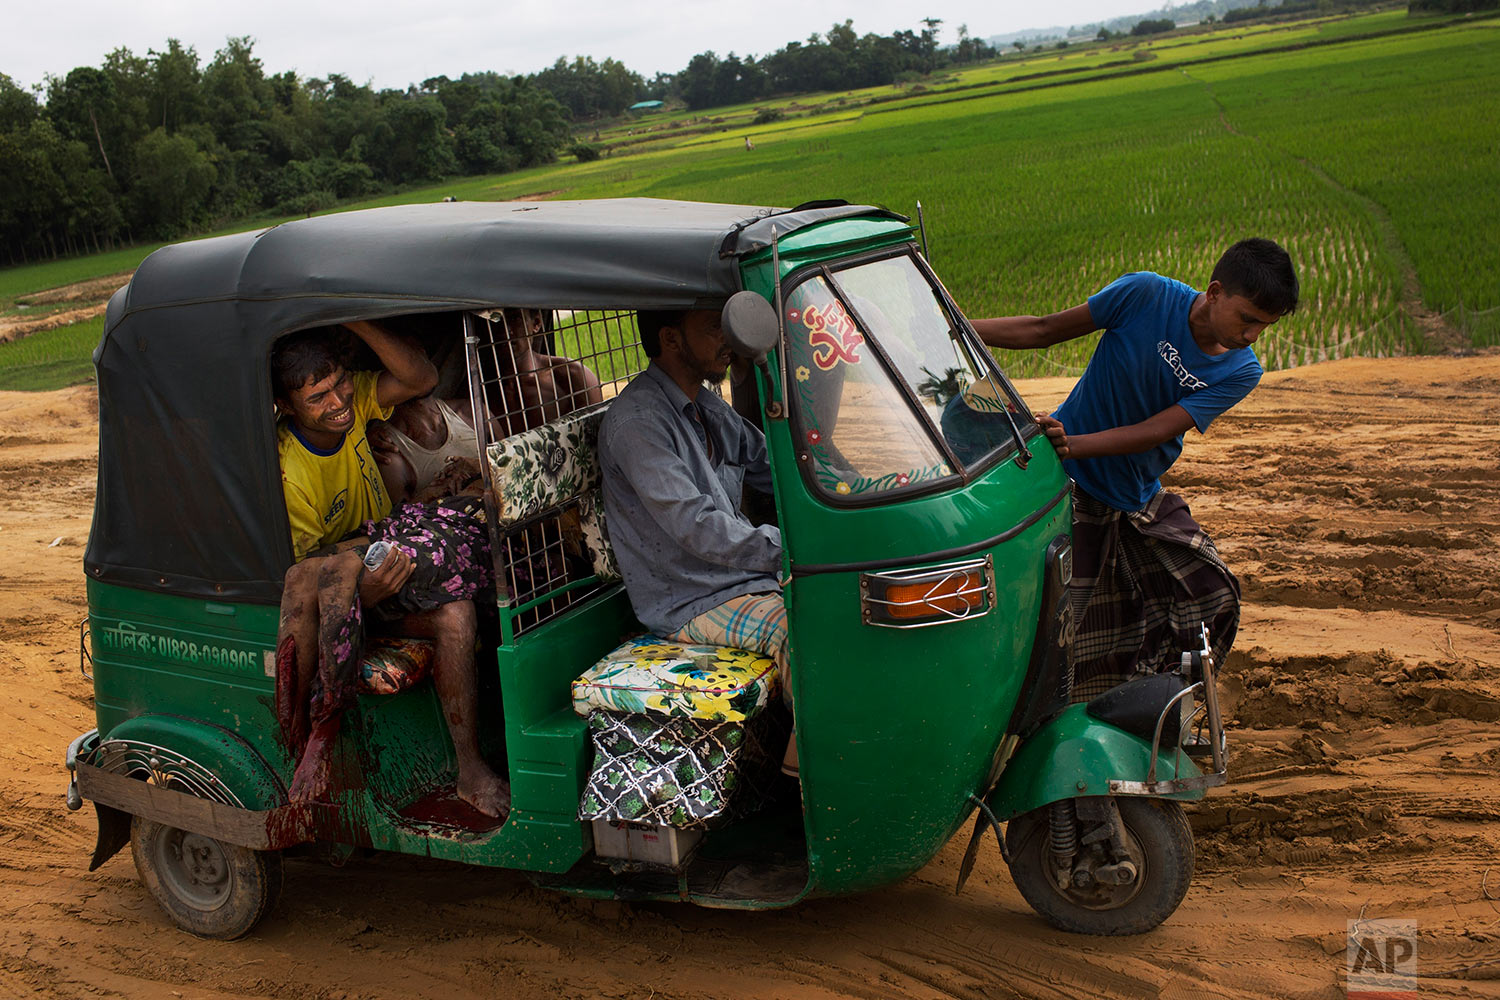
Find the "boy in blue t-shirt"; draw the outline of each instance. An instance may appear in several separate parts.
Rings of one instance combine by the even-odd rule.
[[[1049,422],[1049,433],[1075,483],[1075,662],[1080,694],[1094,693],[1134,674],[1171,665],[1197,634],[1198,622],[1208,622],[1220,663],[1231,645],[1238,620],[1238,585],[1179,497],[1162,491],[1159,478],[1179,457],[1187,429],[1200,431],[1253,390],[1263,370],[1251,347],[1262,332],[1296,307],[1300,288],[1287,252],[1271,240],[1252,238],[1235,244],[1218,260],[1205,291],[1148,271],[1126,274],[1075,307],[1045,316],[1020,316],[975,320],[974,328],[989,346],[1011,349],[1044,348],[1100,330],[1104,331],[1083,375]]]

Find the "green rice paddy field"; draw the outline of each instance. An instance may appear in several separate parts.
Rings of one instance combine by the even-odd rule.
[[[632,143],[591,164],[568,163],[495,178],[470,179],[351,207],[428,200],[451,194],[464,199],[639,196],[785,205],[828,196],[881,204],[912,215],[922,202],[934,266],[970,316],[1044,312],[1071,306],[1122,272],[1150,268],[1201,286],[1221,248],[1244,235],[1267,235],[1289,247],[1303,282],[1303,306],[1265,336],[1256,349],[1269,369],[1352,355],[1385,356],[1435,349],[1434,332],[1475,347],[1500,344],[1500,72],[1500,17],[1421,23],[1389,11],[1367,17],[1170,37],[1145,45],[1071,49],[956,74],[917,94],[889,89],[781,101],[788,117],[768,125],[750,125],[751,108],[651,119],[600,136]],[[91,259],[0,272],[0,303],[38,288],[122,269],[119,253]],[[1001,360],[1015,375],[1077,373],[1093,347],[1087,340]],[[53,364],[88,338],[72,327],[29,349],[25,341],[0,346],[0,369]],[[79,376],[64,365],[35,387]]]

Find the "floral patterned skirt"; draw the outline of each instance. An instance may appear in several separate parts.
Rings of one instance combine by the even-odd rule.
[[[381,521],[365,523],[364,529],[372,543],[384,540],[413,559],[414,573],[401,590],[372,610],[387,621],[457,601],[470,600],[494,583],[490,543],[482,500],[476,496],[462,495],[422,504],[406,502]]]

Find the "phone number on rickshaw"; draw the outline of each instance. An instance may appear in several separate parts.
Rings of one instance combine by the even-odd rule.
[[[105,645],[113,649],[131,651],[187,663],[198,663],[223,667],[250,667],[256,665],[260,656],[259,651],[232,648],[215,645],[203,644],[158,633],[141,630],[131,623],[122,621],[116,626],[97,630]]]

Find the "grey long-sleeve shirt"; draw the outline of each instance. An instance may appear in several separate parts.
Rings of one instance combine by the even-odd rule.
[[[713,392],[703,387],[691,401],[664,371],[653,363],[630,383],[610,405],[600,428],[599,441],[607,531],[638,620],[655,632],[673,632],[693,618],[737,595],[777,591],[781,556],[781,534],[774,525],[754,526],[739,510],[743,482],[770,492],[771,478],[763,435]]]

